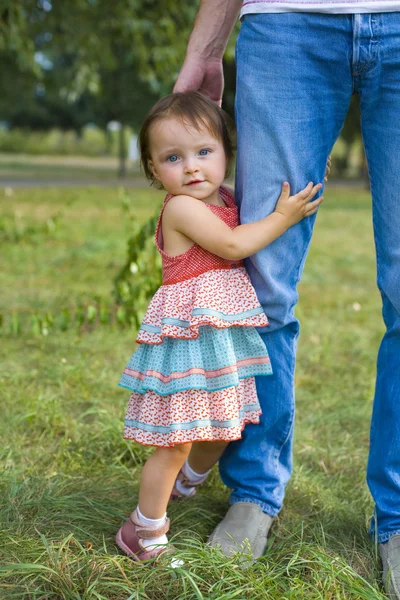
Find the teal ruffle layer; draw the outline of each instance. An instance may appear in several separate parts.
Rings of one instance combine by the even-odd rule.
[[[210,392],[237,385],[240,379],[255,376],[273,374],[266,348],[256,329],[252,327],[233,327],[225,329],[219,329],[209,326],[201,326],[199,330],[199,338],[189,340],[170,338],[164,338],[160,345],[141,344],[139,348],[132,356],[120,380],[119,385],[130,390],[143,394],[149,389],[160,395],[167,395],[189,389],[204,389]]]

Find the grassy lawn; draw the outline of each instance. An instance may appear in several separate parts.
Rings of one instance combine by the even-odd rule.
[[[28,331],[17,336],[6,335],[0,343],[0,390],[3,410],[0,425],[1,487],[0,598],[20,600],[139,600],[370,599],[382,599],[376,550],[367,534],[367,524],[373,510],[365,479],[376,354],[382,332],[379,295],[375,288],[375,266],[369,196],[365,191],[330,187],[326,192],[301,286],[297,313],[302,322],[297,375],[297,418],[294,474],[287,491],[286,503],[273,529],[266,555],[248,571],[203,545],[209,533],[227,509],[228,492],[219,481],[217,469],[195,499],[172,505],[169,512],[172,522],[171,534],[185,567],[172,571],[165,562],[156,570],[139,566],[119,554],[114,543],[115,533],[136,502],[140,469],[150,449],[122,441],[122,424],[127,398],[126,392],[117,386],[118,377],[134,347],[135,332],[104,325],[85,335],[75,330],[36,337]],[[131,225],[121,205],[127,194],[114,189],[17,190],[10,196],[1,196],[0,311],[56,310],[60,306],[97,296],[110,298],[113,279],[125,259],[126,243]],[[160,204],[161,193],[139,189],[128,192],[138,219],[151,215]]]
[[[111,181],[114,185],[118,178],[118,159],[114,157],[97,158],[81,156],[34,156],[27,154],[0,153],[0,182],[15,182],[30,184],[37,188],[39,183],[54,182],[68,182],[79,186],[80,181],[84,186],[86,181],[105,185]],[[137,165],[133,165],[132,161],[127,161],[127,176],[122,180],[125,185],[136,185],[144,181]]]

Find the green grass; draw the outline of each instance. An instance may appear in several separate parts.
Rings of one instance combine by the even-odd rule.
[[[139,190],[127,193],[122,190],[92,188],[84,189],[41,189],[27,190],[15,189],[12,195],[0,197],[1,206],[0,221],[0,241],[3,235],[3,250],[0,256],[0,310],[54,309],[62,304],[97,295],[107,297],[111,294],[113,279],[124,261],[127,242],[132,225],[128,216],[122,209],[123,203],[132,198],[133,211],[138,220],[150,215],[160,206],[162,194],[147,190]]]
[[[56,128],[45,131],[31,131],[27,129],[14,128],[10,130],[0,129],[0,153],[7,153],[17,155],[24,153],[34,157],[46,155],[50,157],[62,156],[67,157],[78,155],[82,157],[102,157],[107,152],[114,156],[118,155],[119,132],[114,131],[108,133],[108,143],[106,143],[104,132],[96,127],[88,126],[83,128],[79,137],[74,131],[62,131]],[[125,143],[128,145],[132,131],[128,127],[125,131]]]
[[[96,158],[80,156],[63,157],[55,156],[31,156],[27,154],[8,154],[0,153],[0,178],[6,181],[38,187],[38,184],[57,183],[61,184],[65,183],[77,185],[85,185],[85,183],[106,185],[110,183],[114,185],[118,178],[118,159],[102,157]],[[120,181],[125,185],[136,186],[139,182],[142,186],[144,178],[137,165],[128,160],[126,166],[127,172],[126,177]]]
[[[215,472],[196,498],[170,506],[171,532],[185,567],[172,571],[165,562],[156,570],[139,566],[119,554],[113,540],[116,531],[136,502],[140,469],[150,449],[122,441],[122,423],[127,397],[115,384],[134,346],[135,331],[100,326],[87,335],[74,330],[42,337],[25,334],[3,338],[0,348],[0,382],[2,405],[0,428],[1,484],[0,599],[37,600],[148,600],[359,599],[382,599],[376,550],[365,531],[373,509],[365,481],[370,416],[374,382],[376,353],[382,332],[379,295],[375,288],[375,267],[369,197],[366,191],[330,188],[320,214],[301,286],[298,314],[302,321],[297,374],[297,417],[294,473],[287,490],[285,505],[273,529],[266,555],[247,572],[240,568],[237,558],[229,560],[203,545],[208,535],[227,509],[228,493]],[[65,302],[72,303],[94,294],[109,297],[113,279],[123,261],[131,224],[121,206],[124,194],[114,190],[83,189],[75,190],[18,190],[2,200],[1,221],[7,225],[1,248],[1,310],[56,309]],[[138,219],[151,215],[163,196],[153,191],[138,190],[129,193]],[[23,221],[19,236],[12,235],[16,217]],[[49,218],[57,216],[54,227],[45,225]]]

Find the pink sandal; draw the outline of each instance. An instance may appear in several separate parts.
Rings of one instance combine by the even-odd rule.
[[[187,478],[182,469],[180,469],[174,485],[173,489],[171,493],[170,500],[176,500],[182,498],[188,498],[192,497],[197,493],[195,488],[202,484],[206,479],[209,473],[205,473],[203,478],[199,482],[194,483]],[[184,488],[194,488],[187,496],[178,491],[176,485],[176,481],[179,481]]]
[[[165,524],[160,527],[142,526],[138,519],[136,509],[119,530],[116,536],[116,543],[121,550],[135,561],[140,562],[148,561],[156,559],[159,555],[167,551],[168,553],[172,551],[172,547],[167,548],[165,547],[154,548],[149,550],[145,548],[142,542],[143,539],[154,539],[168,532],[170,525],[170,521],[167,517]]]

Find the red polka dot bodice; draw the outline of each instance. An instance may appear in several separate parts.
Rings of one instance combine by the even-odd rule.
[[[167,203],[172,196],[167,194],[157,224],[155,236],[156,245],[162,257],[162,266],[163,284],[166,285],[175,283],[195,277],[205,272],[213,270],[238,268],[243,266],[243,261],[232,261],[220,257],[206,250],[195,243],[185,252],[176,256],[169,256],[163,250],[163,240],[161,223],[163,212]],[[207,207],[227,224],[232,229],[239,225],[239,218],[238,209],[235,203],[233,196],[227,188],[221,186],[220,191],[220,195],[226,206],[217,206],[205,203]]]

